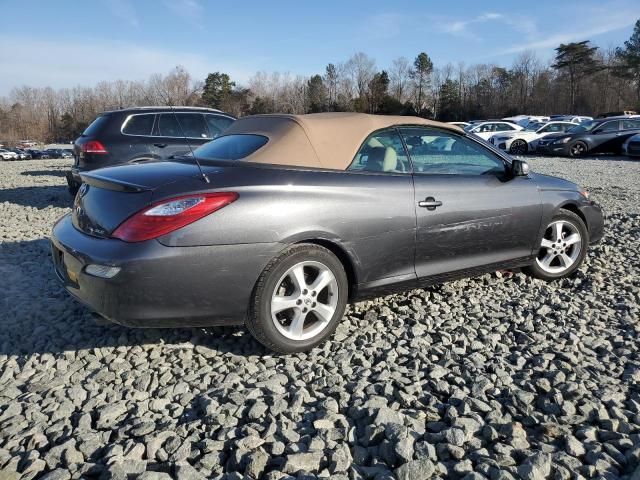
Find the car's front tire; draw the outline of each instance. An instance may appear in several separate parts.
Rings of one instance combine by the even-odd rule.
[[[586,255],[589,242],[588,231],[582,219],[576,214],[567,210],[561,210],[553,216],[543,235],[538,253],[532,265],[525,270],[535,277],[548,281],[571,276],[580,267]]]
[[[528,152],[528,145],[526,141],[521,139],[517,139],[512,142],[509,151],[510,154],[520,155],[527,154]]]
[[[585,143],[581,141],[576,141],[578,142],[575,142],[569,146],[569,153],[571,157],[581,157],[585,155],[588,151],[588,147]]]
[[[280,353],[292,353],[310,350],[324,341],[332,335],[344,313],[348,297],[348,282],[344,267],[338,258],[326,248],[313,244],[297,244],[288,248],[270,262],[260,276],[255,286],[246,323],[250,332],[257,340],[268,348]]]

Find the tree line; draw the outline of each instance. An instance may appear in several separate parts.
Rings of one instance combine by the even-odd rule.
[[[217,108],[238,116],[263,113],[308,113],[328,111],[353,111],[380,114],[416,115],[446,121],[505,117],[523,113],[541,115],[560,113],[590,115],[613,111],[640,110],[640,20],[638,20],[630,38],[617,48],[604,50],[587,41],[560,44],[552,61],[545,63],[532,52],[526,51],[517,56],[510,67],[488,64],[466,65],[462,63],[435,66],[427,53],[419,52],[414,59],[399,57],[384,69],[379,69],[374,58],[360,51],[342,62],[328,64],[322,72],[309,76],[275,72],[256,72],[245,85],[239,85],[225,72],[212,72],[204,79],[193,78],[183,67],[177,67],[166,75],[155,74],[145,81],[126,81],[101,82],[95,86],[57,89],[25,86],[14,88],[7,97],[0,99],[0,141],[35,139],[45,141],[71,141],[102,111],[145,105],[196,105]]]

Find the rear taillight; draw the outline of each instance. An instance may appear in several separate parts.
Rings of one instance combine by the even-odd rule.
[[[82,153],[100,154],[104,154],[108,153],[106,149],[103,144],[99,141],[95,140],[91,140],[81,145]]]
[[[152,205],[138,212],[123,222],[113,233],[112,237],[128,242],[139,242],[156,238],[176,230],[196,221],[224,207],[237,199],[239,194],[232,192],[219,192],[217,193],[197,194],[167,199]]]

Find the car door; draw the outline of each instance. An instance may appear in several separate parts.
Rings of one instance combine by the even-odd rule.
[[[614,152],[617,153],[622,153],[622,145],[632,136],[636,134],[640,133],[640,120],[636,119],[625,119],[621,121],[621,129],[617,137],[617,141]]]
[[[209,141],[209,132],[202,113],[191,113],[177,112],[175,113],[160,113],[154,129],[153,147],[158,158],[167,159],[177,156],[188,154],[191,149],[195,149],[202,144]]]
[[[110,146],[112,153],[120,157],[128,162],[139,162],[153,159],[156,155],[153,136],[151,136],[156,118],[156,114],[152,113],[145,113],[143,114],[133,114],[126,117],[121,126],[120,131],[125,138],[125,142],[113,142],[113,146]]]
[[[508,163],[490,149],[471,139],[453,132],[423,127],[405,127],[400,130],[406,145],[418,145],[421,138],[437,136],[448,137],[447,149],[436,151],[414,147],[409,150],[413,171],[417,228],[416,234],[415,263],[416,275],[421,278],[437,277],[453,272],[470,270],[489,265],[499,265],[531,256],[539,229],[542,211],[540,196],[536,184],[528,177],[513,177],[508,174]]]
[[[603,123],[595,128],[591,136],[593,144],[592,151],[595,152],[613,152],[619,150],[622,144],[622,141],[619,142],[620,132],[620,120],[611,120]]]
[[[344,177],[350,191],[356,193],[350,208],[355,208],[358,213],[358,219],[349,221],[349,228],[357,232],[357,239],[352,245],[362,269],[358,282],[368,289],[384,288],[385,285],[416,281],[414,262],[415,234],[416,225],[415,221],[414,192],[409,160],[402,140],[398,131],[393,128],[387,128],[373,133],[364,141],[347,170],[348,175]]]

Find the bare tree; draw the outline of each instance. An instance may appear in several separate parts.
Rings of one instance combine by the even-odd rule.
[[[391,95],[400,102],[403,102],[407,100],[407,95],[409,90],[408,86],[410,78],[411,65],[409,61],[406,57],[400,57],[392,61],[392,66],[389,70],[390,86]]]
[[[367,87],[375,72],[375,60],[364,53],[358,52],[351,57],[344,66],[349,73],[353,82],[357,88],[358,97],[364,98],[367,93]]]

